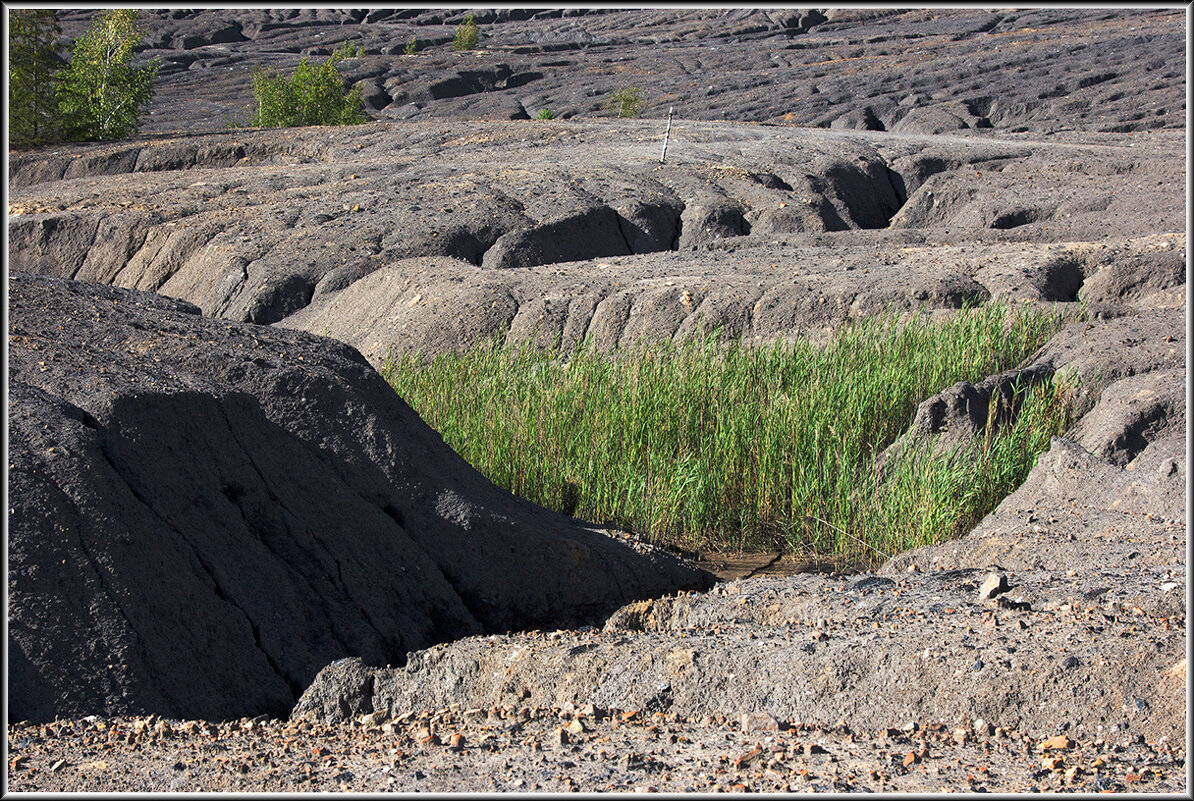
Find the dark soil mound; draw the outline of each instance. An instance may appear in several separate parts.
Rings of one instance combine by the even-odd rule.
[[[371,664],[401,663],[408,651],[468,634],[591,621],[632,599],[707,584],[708,575],[662,552],[590,530],[498,491],[448,449],[351,347],[305,333],[204,319],[193,306],[159,296],[15,273],[10,282],[9,575],[9,718],[144,712],[215,718],[267,712],[284,715],[320,668],[341,656],[362,656]]]

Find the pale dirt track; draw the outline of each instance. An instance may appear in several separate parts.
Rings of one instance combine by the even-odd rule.
[[[792,726],[765,718],[698,721],[663,715],[612,711],[598,718],[546,709],[431,710],[398,724],[317,726],[243,720],[216,725],[191,722],[123,719],[9,727],[11,792],[498,792],[908,792],[1121,792],[1182,793],[1186,785],[1183,752],[1170,745],[1035,740],[1015,731],[983,731],[931,721],[910,721],[906,730],[861,731],[819,726]]]

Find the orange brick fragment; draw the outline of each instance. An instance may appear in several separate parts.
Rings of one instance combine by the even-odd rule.
[[[1044,740],[1039,746],[1039,750],[1062,749],[1069,749],[1077,745],[1074,741],[1066,735],[1062,734]]]

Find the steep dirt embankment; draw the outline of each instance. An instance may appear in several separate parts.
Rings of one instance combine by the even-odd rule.
[[[321,667],[344,656],[362,656],[377,664],[402,664],[408,651],[468,634],[594,621],[628,600],[708,585],[710,576],[664,552],[605,535],[511,497],[479,476],[407,407],[351,347],[309,334],[203,318],[194,306],[155,295],[17,273],[9,284],[9,715],[14,720],[74,715],[147,713],[217,719],[264,712],[284,716]]]
[[[348,129],[240,132],[131,144],[68,147],[13,157],[9,252],[13,268],[152,291],[194,302],[208,315],[332,334],[356,346],[376,365],[391,351],[444,351],[506,330],[510,339],[573,343],[590,336],[603,346],[719,328],[746,337],[792,336],[889,309],[950,309],[995,297],[1103,306],[1172,305],[1180,299],[1185,274],[1180,137],[1159,133],[1125,144],[1097,137],[1077,143],[948,139],[685,122],[675,125],[667,164],[658,164],[659,128],[645,121],[375,124]]]

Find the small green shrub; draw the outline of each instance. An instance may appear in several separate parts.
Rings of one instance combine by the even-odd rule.
[[[542,120],[550,120],[555,118],[554,112],[550,109],[544,108],[546,109],[541,110],[537,116],[537,119]]]
[[[418,47],[417,36],[412,36],[404,50],[404,54],[410,56],[416,54]]]
[[[253,72],[253,89],[256,106],[251,122],[252,126],[265,128],[313,125],[334,125],[359,124],[369,121],[363,109],[362,89],[358,86],[346,92],[336,65],[342,60],[360,55],[360,49],[347,42],[326,60],[313,66],[304,57],[289,79],[269,75],[259,67]]]
[[[636,87],[625,87],[614,92],[611,96],[611,106],[616,109],[618,117],[623,118],[636,117],[644,102],[641,89]]]
[[[463,23],[456,28],[453,43],[453,49],[459,51],[468,51],[476,49],[479,41],[479,27],[475,20],[475,17],[471,12],[466,18]]]

